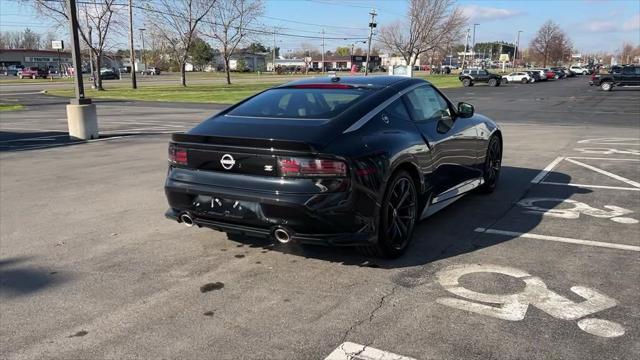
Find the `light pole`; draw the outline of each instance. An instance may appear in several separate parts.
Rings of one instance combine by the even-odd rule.
[[[518,30],[517,35],[516,45],[514,53],[514,61],[513,65],[514,69],[515,69],[518,57],[519,43],[520,33],[524,32],[522,30]]]
[[[135,69],[134,37],[133,32],[133,9],[132,0],[129,0],[129,32],[130,52],[131,72],[132,88],[135,89],[137,88],[137,83]]]
[[[371,42],[374,28],[378,25],[375,22],[375,18],[377,14],[375,10],[376,9],[372,9],[369,14],[371,15],[371,20],[369,24],[370,31],[368,39],[368,49],[366,57],[366,59],[365,76],[369,75],[368,74],[370,63]]]
[[[139,28],[140,33],[141,31],[142,49],[142,55],[144,66],[144,71],[146,74],[147,69],[147,65],[145,51],[144,30],[145,32],[146,28]]]
[[[466,54],[468,50],[469,40],[469,36],[470,30],[468,27],[466,37],[465,46],[463,54],[462,69],[464,70],[465,68]]]
[[[475,62],[475,58],[476,58],[475,54],[476,36],[476,26],[481,25],[477,23],[474,23],[473,26],[473,31],[472,46],[472,50],[474,62]]]

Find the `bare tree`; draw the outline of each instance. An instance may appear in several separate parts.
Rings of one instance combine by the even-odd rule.
[[[624,42],[622,48],[620,55],[621,62],[625,64],[631,64],[633,59],[632,60],[632,55],[634,51],[634,46],[630,43]]]
[[[80,25],[78,31],[83,41],[95,58],[96,77],[98,90],[104,90],[100,73],[103,55],[108,44],[108,37],[110,33],[117,24],[116,17],[116,8],[115,0],[95,0],[92,2],[85,2],[78,7],[78,19]],[[36,9],[41,15],[58,20],[59,26],[68,28],[69,22],[67,7],[65,1],[33,0]],[[76,69],[76,71],[81,71],[81,69]],[[95,33],[96,38],[92,37]]]
[[[229,60],[237,48],[247,37],[249,32],[248,27],[255,22],[258,17],[263,14],[264,8],[262,0],[218,0],[216,5],[211,13],[212,18],[210,31],[205,34],[216,42],[220,46],[225,68],[227,84],[231,84]]]
[[[180,82],[182,86],[186,86],[186,64],[189,58],[189,50],[197,36],[201,24],[203,20],[211,11],[217,0],[160,0],[154,3],[155,8],[147,10],[147,21],[153,32],[165,40],[164,44],[179,66],[181,75]]]
[[[540,28],[530,43],[530,49],[541,58],[544,67],[546,67],[549,62],[554,62],[563,58],[566,53],[571,51],[571,42],[568,37],[556,23],[548,19]]]
[[[413,66],[420,55],[431,50],[444,47],[449,43],[460,38],[462,29],[467,20],[460,9],[454,6],[454,0],[410,0],[407,16],[408,21],[398,21],[380,28],[379,40],[386,49],[403,57],[409,66]]]

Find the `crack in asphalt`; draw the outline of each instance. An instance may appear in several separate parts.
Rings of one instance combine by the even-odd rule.
[[[392,289],[381,297],[376,307],[370,312],[368,317],[357,321],[346,330],[342,337],[341,342],[343,346],[350,333],[355,329],[367,321],[367,319],[370,324],[375,316],[375,313],[379,311],[384,305],[386,299],[394,295],[399,286],[400,285],[395,285]],[[356,356],[362,353],[372,342],[363,345],[362,349],[356,353],[352,354],[347,352],[342,348],[345,353],[350,356]]]

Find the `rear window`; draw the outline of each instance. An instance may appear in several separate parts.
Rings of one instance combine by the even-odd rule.
[[[349,89],[327,89],[307,88],[301,89],[289,88],[269,90],[249,100],[230,111],[227,115],[236,116],[263,117],[281,118],[322,119],[335,117],[360,100],[370,94],[372,90],[359,88]]]

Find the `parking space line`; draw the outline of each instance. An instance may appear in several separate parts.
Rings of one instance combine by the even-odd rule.
[[[543,181],[538,184],[548,185],[569,186],[575,187],[592,188],[606,189],[615,190],[636,191],[640,191],[640,188],[618,187],[614,186],[592,185],[583,184],[569,183],[547,182]]]
[[[640,161],[640,159],[619,158],[611,158],[591,157],[579,157],[571,156],[566,158],[566,159],[570,159],[589,160],[602,160],[621,161],[636,161],[636,162]]]
[[[596,241],[589,240],[585,240],[562,237],[516,232],[493,229],[481,228],[475,228],[475,232],[499,235],[527,238],[540,240],[551,241],[598,247],[640,252],[640,246],[629,245],[625,244],[619,244]]]
[[[53,135],[37,137],[7,140],[0,141],[0,143],[18,142],[25,141],[39,141],[51,139],[59,137],[66,137],[70,136],[67,134],[63,134],[65,135]]]
[[[593,166],[591,165],[586,164],[579,161],[567,158],[566,160],[572,163],[586,168],[599,173],[610,177],[620,181],[624,182],[637,188],[640,188],[640,183],[637,182],[615,174],[609,172]]]
[[[537,184],[538,183],[544,179],[552,169],[560,163],[564,158],[565,157],[558,157],[549,164],[535,177],[531,181],[531,183]]]
[[[417,360],[413,358],[392,353],[374,348],[366,345],[362,345],[350,342],[344,342],[330,354],[324,360],[390,360]]]

